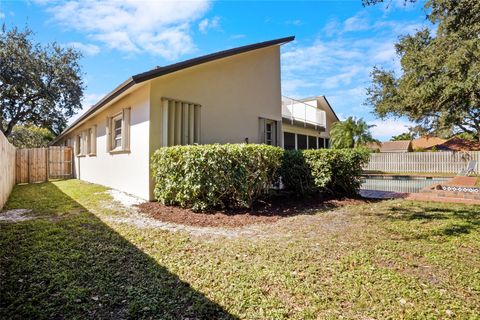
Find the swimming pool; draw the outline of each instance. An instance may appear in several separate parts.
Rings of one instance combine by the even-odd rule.
[[[373,190],[394,192],[409,193],[419,192],[422,188],[435,184],[447,181],[452,178],[436,177],[430,177],[408,176],[389,176],[371,175],[362,177],[362,181],[361,190]]]

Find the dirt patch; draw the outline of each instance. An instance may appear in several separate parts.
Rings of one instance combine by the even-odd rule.
[[[128,208],[134,206],[132,205],[137,205],[145,201],[145,200],[139,198],[121,191],[111,189],[106,192],[113,198],[113,200],[122,204],[123,206]]]
[[[328,199],[319,197],[304,199],[284,197],[277,197],[269,203],[258,203],[251,209],[242,209],[217,211],[206,213],[197,213],[189,209],[172,206],[166,206],[156,202],[149,202],[138,205],[140,212],[155,219],[163,222],[200,227],[219,227],[236,228],[256,224],[274,223],[281,219],[297,215],[306,215],[328,210],[342,206],[354,204],[364,204],[372,201],[363,198],[355,199]]]
[[[27,215],[25,215],[31,212],[31,210],[29,209],[11,209],[13,210],[8,210],[0,213],[0,221],[7,222],[19,222],[34,219],[35,217]]]

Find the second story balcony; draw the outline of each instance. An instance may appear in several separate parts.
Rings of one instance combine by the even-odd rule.
[[[321,131],[325,131],[326,125],[326,113],[322,110],[316,107],[317,106],[310,105],[301,101],[290,98],[283,96],[282,99],[282,119],[283,123],[291,124],[292,125],[312,128]]]

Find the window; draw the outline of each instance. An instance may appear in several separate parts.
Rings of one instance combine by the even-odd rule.
[[[200,132],[201,107],[199,104],[167,98],[162,98],[162,142],[163,146],[183,145],[200,143]]]
[[[269,145],[277,146],[277,122],[273,120],[268,119],[260,118],[260,142]]]
[[[295,140],[295,134],[293,133],[288,132],[284,132],[284,149],[289,150],[295,150],[296,145]]]
[[[308,149],[317,149],[317,138],[314,136],[308,136]]]
[[[112,134],[112,150],[117,150],[121,149],[122,145],[122,125],[123,119],[121,114],[112,119],[112,124],[113,129]]]
[[[319,138],[318,145],[319,143],[319,148],[325,148],[325,143],[324,138]]]
[[[297,148],[298,150],[302,150],[307,149],[307,135],[297,134]]]
[[[84,148],[85,144],[84,136],[85,136],[83,132],[82,133],[76,136],[75,139],[75,153],[78,157],[83,156],[85,156],[85,152]]]
[[[94,127],[88,129],[87,134],[87,152],[89,156],[95,156],[96,154],[96,126],[92,126]]]
[[[325,138],[325,148],[330,148],[329,141],[329,139],[327,138]]]
[[[113,153],[130,152],[130,108],[124,108],[122,112],[112,117],[107,118],[107,152]],[[96,133],[92,129],[91,135],[96,137]],[[91,148],[96,147],[96,146],[92,144]]]

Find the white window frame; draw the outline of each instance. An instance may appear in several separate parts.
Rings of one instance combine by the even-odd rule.
[[[77,157],[84,157],[85,155],[85,146],[84,132],[81,132],[75,136],[75,153]]]
[[[123,132],[123,115],[124,114],[120,113],[112,117],[111,124],[111,129],[112,131],[110,144],[111,142],[111,151],[115,152],[116,151],[121,151],[122,149],[122,142],[123,138],[122,134]],[[119,130],[119,138],[118,138],[120,142],[119,146],[115,146],[116,144],[117,137],[116,132],[116,130]],[[117,129],[115,129],[115,123],[120,120],[120,127]]]
[[[263,142],[268,145],[276,146],[278,145],[277,138],[277,121],[268,119],[265,119],[264,126],[264,140]],[[270,126],[270,132],[267,131],[267,128],[269,124]],[[267,138],[269,132],[270,134],[270,139]]]
[[[87,152],[88,156],[96,156],[96,125],[87,129]]]
[[[131,108],[125,108],[120,112],[111,117],[107,117],[107,124],[106,122],[107,130],[107,152],[112,154],[119,153],[130,153],[130,130]],[[121,124],[117,131],[115,129],[115,122],[121,120]],[[120,141],[120,145],[115,146],[117,140]],[[119,132],[120,136],[116,138],[116,132]]]
[[[274,146],[278,146],[279,144],[279,140],[280,140],[278,136],[279,128],[279,122],[275,120],[261,117],[259,117],[259,143],[261,143]],[[272,125],[270,131],[267,130],[268,125]],[[268,133],[270,133],[270,139],[268,139]]]

